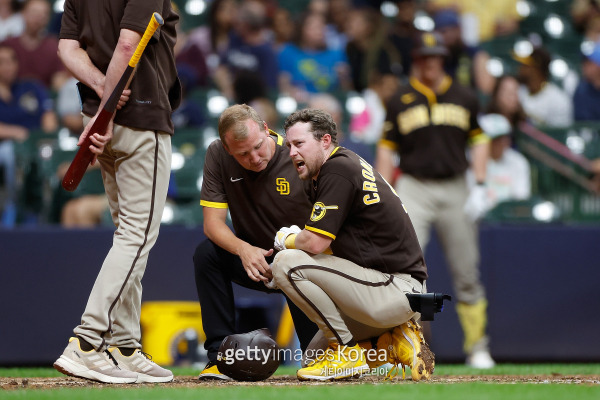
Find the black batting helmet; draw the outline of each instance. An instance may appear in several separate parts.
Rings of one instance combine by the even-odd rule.
[[[243,381],[258,381],[267,379],[276,371],[279,365],[279,348],[276,342],[272,338],[268,329],[262,328],[248,333],[229,335],[222,342],[219,348],[217,356],[217,366],[220,372],[236,380]]]

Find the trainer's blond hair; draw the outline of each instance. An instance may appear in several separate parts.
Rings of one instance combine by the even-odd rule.
[[[218,128],[219,136],[224,145],[227,147],[225,136],[228,131],[233,135],[232,139],[237,141],[246,139],[248,135],[248,130],[245,122],[249,119],[253,120],[259,125],[259,129],[263,129],[264,122],[255,110],[251,107],[245,104],[239,104],[231,106],[224,110],[219,119]]]

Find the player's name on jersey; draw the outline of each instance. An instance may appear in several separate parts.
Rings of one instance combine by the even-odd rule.
[[[469,130],[470,122],[470,111],[460,105],[445,103],[433,104],[431,107],[431,113],[427,106],[423,104],[412,107],[398,114],[398,126],[402,134],[408,134],[417,129],[431,125],[439,125],[454,126],[466,131]]]

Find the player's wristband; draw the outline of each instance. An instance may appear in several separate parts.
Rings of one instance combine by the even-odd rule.
[[[295,249],[295,241],[297,234],[289,234],[286,238],[284,242],[286,249]]]

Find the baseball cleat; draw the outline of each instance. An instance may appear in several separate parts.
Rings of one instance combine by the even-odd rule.
[[[402,365],[403,375],[404,378],[404,369],[407,365],[411,370],[412,381],[429,380],[434,371],[435,363],[435,358],[434,354],[429,348],[423,337],[420,325],[413,319],[405,323],[394,328],[388,338],[389,342],[388,349],[389,362],[395,365],[397,371],[398,365]]]
[[[495,367],[495,362],[492,358],[490,354],[487,350],[475,350],[472,354],[468,356],[466,361],[466,365],[473,368],[482,369],[489,369]]]
[[[230,377],[220,372],[215,362],[209,361],[205,367],[200,373],[198,379],[202,380],[206,379],[229,380],[233,380]]]
[[[173,374],[171,371],[161,367],[152,361],[150,356],[143,352],[139,349],[135,349],[133,353],[129,356],[123,355],[118,347],[110,347],[109,351],[117,362],[119,366],[123,369],[136,373],[138,377],[136,383],[161,383],[173,381]]]
[[[78,338],[72,337],[69,342],[62,355],[56,361],[53,365],[56,370],[66,375],[71,376],[88,379],[105,383],[133,383],[137,381],[138,377],[136,373],[119,368],[108,351],[102,352],[98,352],[94,350],[86,351],[82,351]]]
[[[325,381],[337,379],[341,379],[359,376],[364,373],[368,373],[370,369],[366,361],[363,349],[358,345],[350,347],[333,343],[332,342],[324,353],[311,362],[308,366],[297,371],[297,376],[299,380],[314,380]]]

